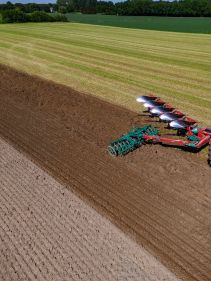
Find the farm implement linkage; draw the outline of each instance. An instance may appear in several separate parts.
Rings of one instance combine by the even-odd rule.
[[[142,96],[137,98],[137,102],[142,103],[149,113],[151,117],[158,117],[160,122],[164,122],[167,124],[167,128],[171,129],[176,130],[176,135],[181,137],[173,138],[161,136],[159,130],[151,125],[146,125],[142,127],[138,127],[134,128],[127,133],[111,143],[108,147],[108,151],[110,155],[115,157],[125,155],[130,152],[140,147],[144,144],[162,144],[164,145],[178,147],[189,150],[193,152],[197,152],[209,144],[208,159],[208,163],[211,167],[211,128],[200,128],[195,120],[186,116],[186,115],[165,102],[158,97],[154,96]]]

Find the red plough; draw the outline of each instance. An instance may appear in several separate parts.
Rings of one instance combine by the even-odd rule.
[[[152,96],[142,96],[137,98],[137,102],[143,103],[144,106],[152,117],[159,117],[160,122],[164,122],[168,124],[168,128],[176,130],[177,134],[184,137],[182,138],[170,138],[161,136],[158,130],[154,128],[150,125],[146,125],[141,128],[135,128],[124,135],[118,139],[114,141],[109,145],[108,150],[109,154],[113,156],[117,156],[124,155],[134,150],[139,147],[143,144],[151,143],[152,144],[161,144],[170,146],[179,147],[193,151],[197,152],[209,144],[208,163],[211,167],[211,128],[206,127],[204,128],[200,128],[197,123],[197,121],[187,116],[156,96],[150,95]]]

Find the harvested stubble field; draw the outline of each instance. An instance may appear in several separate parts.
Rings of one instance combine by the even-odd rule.
[[[134,101],[135,96],[145,93],[154,92],[180,108],[206,125],[210,123],[211,99],[211,35],[199,34],[191,34],[131,29],[71,23],[34,23],[13,25],[0,25],[0,62],[21,70],[67,85],[77,90],[98,96],[113,103],[120,104],[133,110],[140,110]]]
[[[139,116],[135,113],[62,86],[20,73],[1,65],[0,72],[0,136],[29,157],[45,170],[59,180],[99,212],[104,215],[157,258],[166,266],[184,280],[195,280],[206,281],[211,280],[211,239],[210,235],[211,215],[211,192],[210,188],[211,178],[210,169],[205,161],[201,161],[197,156],[177,150],[155,146],[145,146],[124,158],[114,159],[108,156],[105,149],[109,142],[130,128],[132,124],[141,125],[147,122],[146,117]]]

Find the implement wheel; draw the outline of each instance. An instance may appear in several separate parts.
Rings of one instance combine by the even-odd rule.
[[[109,154],[113,157],[117,157],[118,155],[117,151],[115,149],[113,146],[108,146],[107,150]]]
[[[209,146],[208,159],[208,163],[211,168],[211,143]]]

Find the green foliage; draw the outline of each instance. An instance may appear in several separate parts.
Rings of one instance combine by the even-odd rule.
[[[63,11],[65,10],[68,12],[79,11],[83,13],[96,13],[96,10],[97,0],[57,0],[57,4],[59,8],[59,11]]]
[[[188,0],[168,1],[160,0],[162,1],[144,0],[128,0],[124,2],[119,2],[115,4],[110,1],[84,0],[57,0],[57,4],[42,4],[30,3],[24,4],[18,3],[12,4],[10,1],[5,4],[0,4],[0,11],[18,9],[26,13],[31,13],[35,11],[44,11],[49,13],[52,7],[54,11],[58,11],[62,13],[78,12],[87,13],[100,13],[113,15],[116,14],[120,15],[151,16],[174,16],[195,17],[202,16],[206,17],[211,16],[211,0]]]
[[[96,13],[96,7],[97,1],[95,0],[79,0],[79,4],[80,10],[82,13],[92,14]]]
[[[28,15],[28,21],[31,22],[55,22],[59,21],[66,22],[67,20],[66,16],[62,14],[58,13],[54,14],[47,14],[46,12],[42,11],[36,11]]]
[[[66,7],[64,6],[59,6],[59,10],[58,8],[59,13],[65,14],[69,12],[68,11]]]
[[[67,22],[68,20],[66,16],[67,15],[65,15],[61,13],[53,13],[55,14],[51,14],[51,18],[52,16],[54,20],[52,21],[57,22]]]
[[[55,12],[57,10],[57,6],[56,4],[48,3],[50,4],[45,4],[29,3],[25,4],[19,3],[12,4],[11,2],[7,2],[6,4],[0,4],[0,11],[11,10],[17,9],[22,11],[26,13],[31,13],[35,11],[44,11],[48,13],[49,13],[52,7]]]
[[[74,12],[76,5],[75,0],[57,0],[58,11],[61,13],[63,13]]]
[[[36,11],[28,15],[28,21],[33,22],[50,22],[54,21],[54,18],[48,14],[42,11]]]
[[[200,16],[211,16],[211,0],[184,0],[169,2],[171,1],[164,1],[142,0],[129,0],[131,1],[120,2],[115,4],[117,14],[122,15],[133,15],[138,16],[136,15],[149,16],[193,16],[191,17]]]
[[[90,9],[94,7],[97,13],[109,14],[128,15],[139,16],[137,15],[146,16],[184,16],[186,17],[211,16],[211,0],[189,0],[169,1],[137,0],[128,0],[124,2],[119,2],[115,4],[112,2],[102,1],[98,1],[95,5],[94,0],[68,0],[69,1],[74,1],[74,11],[82,11],[87,7]],[[57,4],[60,5],[60,1],[65,2],[67,7],[69,4],[64,0],[58,0]]]
[[[16,23],[27,22],[28,20],[26,13],[23,13],[25,12],[18,10],[20,9],[15,9],[13,10],[6,10],[2,12],[2,22],[5,23]]]
[[[98,25],[111,26],[130,28],[143,29],[153,30],[168,31],[182,32],[201,33],[206,33],[211,34],[211,18],[202,18],[180,17],[161,17],[139,16],[127,16],[105,15],[98,14],[96,15],[85,15],[77,13],[73,13],[71,14],[67,14],[67,18],[72,22],[73,22]]]
[[[55,14],[49,14],[43,11],[36,11],[32,13],[25,13],[22,11],[16,8],[16,9],[2,11],[2,22],[5,23],[14,23],[33,22],[54,22],[59,21],[66,22],[67,20],[66,16],[65,16],[62,14],[57,13]]]
[[[6,10],[15,9],[15,7],[12,3],[8,1],[6,4],[0,4],[0,10],[2,11]]]
[[[87,13],[91,12],[96,11],[96,13],[100,13],[114,15],[112,14],[124,15],[128,15],[139,16],[137,15],[146,16],[178,16],[191,17],[205,16],[203,17],[211,16],[211,0],[188,0],[170,1],[136,0],[128,0],[123,2],[119,2],[115,4],[113,2],[101,1],[96,2],[96,0],[57,0],[58,6],[66,7],[67,11],[71,12],[69,8],[70,6],[72,11],[78,11]]]
[[[110,15],[116,14],[116,10],[115,5],[112,1],[98,1],[96,7],[96,12],[98,13]]]

